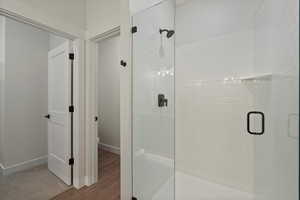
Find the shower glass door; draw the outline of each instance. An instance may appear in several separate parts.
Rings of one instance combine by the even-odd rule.
[[[177,0],[166,0],[133,16],[133,77],[132,81],[133,101],[133,169],[133,196],[139,200],[299,200],[299,0]],[[176,142],[174,133],[176,128]]]
[[[132,82],[133,100],[133,114],[132,118],[133,124],[133,150],[132,154],[133,160],[133,197],[139,200],[174,200],[174,40],[174,2],[168,0],[135,14],[132,19],[133,27],[133,77]]]
[[[176,158],[176,200],[299,200],[299,0],[186,0],[177,1],[176,12],[176,97]]]

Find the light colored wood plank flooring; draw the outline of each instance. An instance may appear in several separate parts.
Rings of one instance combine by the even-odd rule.
[[[4,176],[0,175],[0,199],[3,200],[46,200],[52,198],[57,195],[69,189],[70,187],[66,185],[58,178],[49,171],[47,165],[38,166],[31,169],[15,173],[10,175]]]
[[[99,176],[99,182],[89,187],[85,187],[79,190],[73,188],[53,198],[53,200],[119,200],[120,198],[120,156],[106,151],[103,151],[103,171],[102,176]],[[101,165],[100,152],[99,155],[99,174],[101,174]]]

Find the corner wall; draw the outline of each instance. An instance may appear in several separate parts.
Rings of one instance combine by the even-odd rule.
[[[66,42],[67,42],[67,39],[54,35],[50,34],[49,39],[49,51],[61,45]]]
[[[64,31],[70,34],[75,36],[84,37],[85,32],[86,28],[86,5],[84,0],[53,0],[49,1],[33,0],[0,0],[0,12],[2,8],[6,11],[12,12],[30,19],[58,30]]]
[[[39,159],[44,160],[47,155],[47,121],[43,116],[47,113],[48,105],[47,101],[48,95],[47,83],[48,77],[47,73],[48,67],[49,34],[45,32],[32,27],[6,18],[5,23],[5,85],[4,98],[5,102],[4,109],[1,109],[5,116],[3,120],[5,126],[2,135],[2,144],[3,164],[6,169],[14,168],[22,163],[29,163],[33,160]]]
[[[86,1],[87,5],[87,35],[88,39],[90,38],[106,32],[110,30],[119,26],[120,26],[120,0],[88,0]]]

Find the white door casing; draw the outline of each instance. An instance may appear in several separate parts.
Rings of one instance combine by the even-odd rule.
[[[69,41],[52,50],[48,54],[48,113],[50,117],[48,121],[48,169],[68,185],[71,185],[71,167],[69,164],[69,160],[71,156],[71,128],[70,130],[71,123],[69,109],[71,98],[71,76],[70,78],[71,63],[69,59],[69,54],[71,51],[71,44]]]

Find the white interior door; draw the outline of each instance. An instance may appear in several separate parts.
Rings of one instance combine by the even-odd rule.
[[[70,69],[71,69],[69,57],[70,49],[70,42],[66,42],[60,46],[50,51],[48,55],[48,110],[50,117],[48,123],[48,166],[49,170],[62,180],[69,185],[71,184],[71,166],[69,165],[69,161],[71,154],[71,143],[70,114],[68,108],[70,104],[70,85],[71,87],[70,78]]]

